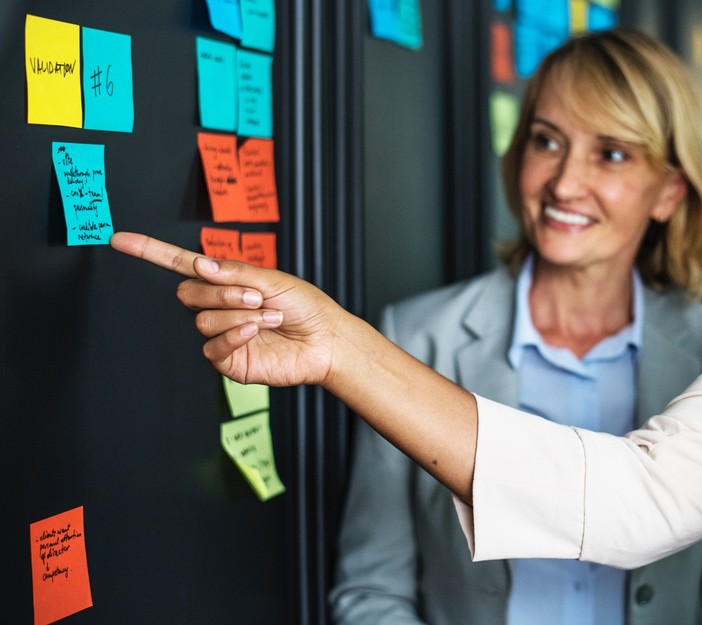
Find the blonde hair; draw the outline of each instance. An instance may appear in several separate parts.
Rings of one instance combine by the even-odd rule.
[[[702,117],[692,81],[680,59],[660,42],[637,30],[619,28],[573,38],[546,56],[527,86],[518,123],[511,144],[502,161],[502,175],[508,205],[519,223],[519,233],[513,242],[497,246],[500,257],[515,272],[532,248],[522,228],[519,174],[537,100],[546,81],[557,72],[558,88],[570,108],[570,112],[586,128],[597,131],[607,127],[607,134],[643,145],[651,163],[662,171],[679,169],[687,181],[688,191],[674,215],[665,224],[651,220],[635,261],[645,284],[659,290],[674,284],[698,299],[702,298]]]

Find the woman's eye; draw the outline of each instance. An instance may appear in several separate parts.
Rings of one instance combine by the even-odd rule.
[[[602,151],[604,160],[611,163],[620,163],[624,162],[628,159],[628,155],[623,149],[615,148],[609,148]]]
[[[537,133],[532,136],[532,140],[536,148],[543,151],[554,151],[558,149],[558,144],[556,140],[549,136],[545,134],[541,133]]]

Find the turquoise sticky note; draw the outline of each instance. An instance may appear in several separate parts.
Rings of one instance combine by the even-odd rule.
[[[236,63],[237,51],[234,44],[201,37],[196,37],[196,47],[198,82],[198,97],[201,126],[208,128],[234,132],[237,130],[238,105],[237,101],[238,95],[236,85]]]
[[[537,30],[552,37],[565,39],[569,33],[570,22],[569,15],[569,0],[516,0],[516,7],[517,21],[525,27]]]
[[[240,49],[237,55],[237,76],[239,92],[238,98],[239,104],[239,125],[238,132],[239,136],[263,138],[272,139],[273,124],[272,111],[272,56]]]
[[[269,409],[270,405],[269,396],[269,387],[264,385],[256,384],[241,384],[223,376],[224,389],[231,415],[237,417]]]
[[[241,13],[239,0],[207,0],[208,11],[210,18],[210,22],[213,28],[236,39],[241,39],[242,31]]]
[[[493,7],[498,11],[507,11],[511,10],[512,6],[512,0],[493,0]]]
[[[270,53],[274,51],[276,19],[274,0],[240,0],[241,4],[242,35],[241,40],[242,46]]]
[[[398,8],[399,22],[399,27],[397,43],[405,47],[416,50],[422,47],[423,43],[421,6],[419,0],[399,0]]]
[[[83,95],[85,116],[83,127],[87,129],[126,132],[133,132],[134,112],[131,44],[131,36],[122,34],[82,27],[83,76]]]
[[[400,28],[398,7],[395,0],[369,0],[368,5],[369,12],[371,33],[374,37],[394,42],[398,42],[399,36]]]
[[[67,242],[68,246],[79,245],[108,244],[113,228],[105,182],[104,145],[52,142],[52,158],[63,204],[67,230]]]
[[[607,30],[617,26],[620,21],[616,12],[604,6],[597,4],[593,4],[589,7],[588,14],[588,30],[595,31]]]
[[[529,77],[536,69],[544,56],[553,49],[557,47],[565,40],[565,36],[557,36],[535,28],[530,27],[517,21],[514,26],[514,45],[515,65],[518,75],[523,78]]]

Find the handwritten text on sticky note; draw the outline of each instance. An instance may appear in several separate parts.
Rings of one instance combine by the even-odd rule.
[[[47,625],[93,605],[87,566],[83,510],[82,506],[34,523],[30,524],[30,540],[34,611],[34,625]]]
[[[25,26],[25,59],[27,86],[27,123],[57,125],[81,128],[82,124],[80,45],[80,29],[78,25],[27,15]]]
[[[67,245],[108,244],[113,228],[105,182],[104,145],[52,142],[52,157],[62,200],[67,229]]]
[[[260,500],[265,501],[284,492],[285,488],[281,481],[276,468],[269,422],[269,412],[265,411],[246,417],[230,420],[221,424],[221,443],[224,449],[240,470],[258,496]]]
[[[85,113],[84,128],[89,129],[126,132],[132,132],[134,120],[133,87],[131,53],[131,37],[127,35],[83,27],[82,31],[83,45],[83,74]]]

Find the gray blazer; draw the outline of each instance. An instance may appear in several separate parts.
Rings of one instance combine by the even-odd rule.
[[[510,581],[509,561],[472,562],[448,491],[359,420],[354,449],[353,464],[339,542],[336,581],[329,598],[334,622],[338,625],[406,625],[422,623],[433,625],[505,625]],[[516,282],[502,268],[475,279],[428,292],[387,307],[383,314],[381,328],[387,337],[439,372],[480,395],[516,407],[518,396],[517,374],[509,365],[506,354],[511,340]],[[646,289],[642,357],[639,369],[638,423],[657,413],[702,372],[702,304],[692,304],[680,293],[662,295]],[[628,625],[700,625],[702,621],[702,543],[628,574]]]

